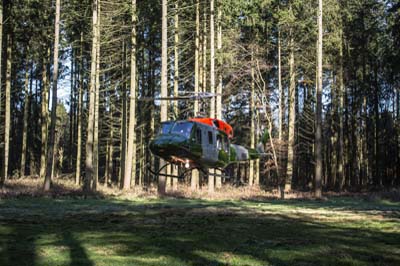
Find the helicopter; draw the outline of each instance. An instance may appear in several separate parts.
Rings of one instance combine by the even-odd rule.
[[[153,174],[158,175],[182,178],[187,171],[195,169],[201,170],[204,174],[208,174],[208,169],[218,169],[222,171],[228,166],[235,163],[256,159],[260,157],[261,152],[254,149],[250,149],[243,146],[231,143],[233,136],[233,129],[229,124],[219,119],[203,117],[197,117],[184,120],[173,120],[161,122],[160,128],[155,138],[150,141],[149,146],[150,151],[156,156],[168,162],[157,172],[150,170]],[[184,166],[186,170],[179,176],[163,174],[162,170],[169,164]]]

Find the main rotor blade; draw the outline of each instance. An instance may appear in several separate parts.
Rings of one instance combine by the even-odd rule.
[[[212,98],[218,96],[222,95],[221,94],[211,93],[200,93],[202,94],[194,95],[189,95],[185,96],[185,95],[180,96],[162,97],[142,97],[137,100],[140,101],[164,101],[162,100],[174,101],[183,100],[181,101],[199,100],[207,98]]]

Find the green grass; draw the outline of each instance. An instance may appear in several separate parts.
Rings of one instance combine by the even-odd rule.
[[[0,200],[0,265],[66,265],[70,266],[115,265],[166,265],[170,266],[179,265],[314,265],[400,265],[400,204],[386,201],[367,201],[355,198],[332,198],[324,202],[292,200],[216,201],[173,199],[140,199],[133,201],[113,199],[95,200],[97,199],[27,199]]]

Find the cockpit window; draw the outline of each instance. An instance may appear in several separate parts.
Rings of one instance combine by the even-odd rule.
[[[163,122],[161,125],[160,130],[159,128],[159,133],[158,133],[159,135],[164,134],[168,134],[173,126],[174,124],[174,122]]]
[[[173,133],[185,136],[187,138],[189,138],[190,137],[193,126],[193,123],[189,122],[176,122],[171,131],[171,133]]]

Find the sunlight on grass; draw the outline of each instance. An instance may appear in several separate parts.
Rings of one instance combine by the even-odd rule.
[[[256,259],[249,255],[238,255],[231,252],[225,252],[213,253],[205,251],[199,250],[195,250],[194,254],[201,258],[207,259],[211,262],[210,265],[234,265],[243,266],[247,265],[258,266],[266,266],[265,262]]]

